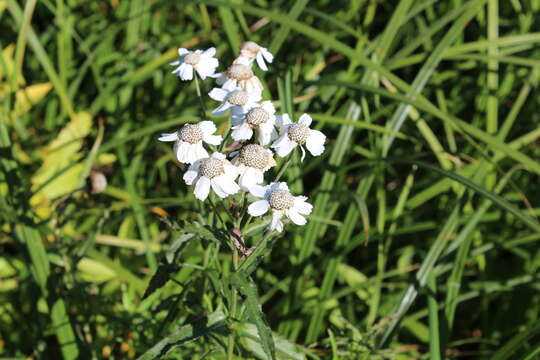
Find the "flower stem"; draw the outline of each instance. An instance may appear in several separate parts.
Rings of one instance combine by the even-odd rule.
[[[279,171],[275,178],[274,182],[278,182],[280,178],[281,178],[285,171],[288,167],[292,161],[293,160],[292,153],[291,155],[285,164],[283,165],[282,166]]]
[[[199,84],[198,77],[198,76],[195,72],[194,76],[196,88],[197,95],[199,99],[201,108],[201,119],[204,120],[205,120],[206,116],[206,110],[204,102],[201,91],[201,85]]]
[[[228,340],[228,344],[227,359],[232,360],[234,355],[235,330],[234,326],[229,335]],[[230,314],[229,314],[231,318],[236,319],[237,315],[237,293],[233,286],[232,289],[232,297]],[[238,269],[239,258],[237,250],[233,248],[233,252],[232,256],[234,272]]]

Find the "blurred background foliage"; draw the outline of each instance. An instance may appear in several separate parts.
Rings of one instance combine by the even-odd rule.
[[[181,180],[182,170],[168,146],[155,140],[160,132],[171,132],[185,122],[199,121],[194,84],[181,81],[169,73],[178,48],[216,48],[222,70],[233,60],[242,41],[250,39],[268,48],[276,57],[268,73],[257,73],[266,84],[265,98],[275,100],[280,112],[310,113],[328,137],[326,154],[289,167],[286,176],[294,192],[307,194],[316,208],[306,227],[289,227],[254,274],[262,307],[273,333],[279,359],[418,359],[422,358],[535,359],[540,357],[539,295],[540,237],[540,157],[539,138],[540,0],[442,0],[153,1],[0,0],[0,357],[25,359],[224,358],[224,339],[232,330],[240,337],[235,352],[243,358],[266,358],[254,325],[246,321],[231,322],[222,311],[227,295],[218,292],[221,275],[230,272],[231,260],[215,235],[201,226],[204,210]],[[227,117],[214,117],[220,132],[226,131]],[[204,81],[206,92],[214,85]]]

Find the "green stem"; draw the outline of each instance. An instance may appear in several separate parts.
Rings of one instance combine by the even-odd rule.
[[[234,328],[230,332],[228,339],[228,345],[227,360],[232,360],[234,355],[234,347],[235,337]],[[231,286],[232,294],[232,298],[230,314],[230,318],[237,319],[237,293],[235,288]],[[233,267],[235,272],[237,271],[239,262],[238,254],[237,250],[233,248],[233,252],[232,256],[233,260]]]
[[[281,178],[285,171],[288,167],[289,166],[293,159],[293,154],[290,154],[290,156],[286,163],[281,167],[279,171],[274,180],[274,182],[278,182],[280,178]]]
[[[194,75],[195,82],[197,95],[199,99],[201,108],[201,119],[204,120],[205,120],[206,116],[206,109],[202,95],[201,91],[201,87],[198,80],[198,76],[195,72]]]

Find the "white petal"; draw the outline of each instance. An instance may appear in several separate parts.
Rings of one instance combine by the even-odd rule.
[[[198,142],[197,144],[192,145],[193,153],[195,157],[193,158],[193,162],[203,158],[207,158],[208,157],[208,153],[204,148],[202,142]]]
[[[170,134],[164,133],[160,135],[162,136],[157,139],[160,141],[167,142],[172,141],[176,141],[179,139],[178,136],[178,132],[173,132],[175,133],[168,133]]]
[[[269,186],[253,185],[249,187],[249,191],[251,195],[256,196],[254,197],[264,198],[266,193],[268,190]]]
[[[227,76],[225,72],[221,72],[223,73],[218,73],[213,75],[212,77],[216,78],[216,83],[221,86],[228,80]]]
[[[272,124],[268,122],[265,123],[260,125],[259,130],[259,135],[258,137],[260,145],[265,146],[269,144],[272,139],[272,135],[276,133]]]
[[[212,77],[218,65],[218,60],[214,58],[202,58],[199,62],[195,67],[198,73],[203,81],[207,77]]]
[[[194,170],[190,170],[191,168],[191,167],[184,173],[183,178],[183,179],[187,185],[192,185],[194,180],[195,180],[198,175],[198,172]]]
[[[288,186],[286,182],[277,182],[279,183],[274,183],[275,189],[284,190],[289,191],[289,190]]]
[[[288,114],[286,113],[284,113],[284,114],[276,116],[276,125],[281,128],[292,123],[292,122]]]
[[[306,140],[306,146],[309,151],[313,156],[317,156],[321,155],[324,151],[325,148],[324,145],[326,138],[326,137],[322,132],[315,130],[311,130],[310,128],[308,137]]]
[[[305,114],[302,114],[298,121],[299,124],[301,124],[305,125],[309,127],[311,125],[312,121],[312,119],[308,114],[304,113]]]
[[[221,88],[213,88],[208,94],[211,99],[218,101],[224,101],[227,97],[229,93],[228,91]]]
[[[238,141],[245,140],[250,140],[253,135],[253,131],[251,127],[245,123],[242,124],[234,127],[232,132],[231,135],[234,140]]]
[[[264,214],[268,211],[269,207],[269,204],[267,200],[260,200],[251,204],[248,208],[248,213],[252,216],[260,216]]]
[[[239,185],[230,177],[226,174],[214,178],[216,182],[218,182],[222,190],[226,193],[230,195],[237,194],[240,189]]]
[[[288,210],[287,209],[287,214],[291,221],[297,225],[305,225],[307,222],[307,220],[296,211],[294,210],[296,209],[292,208]]]
[[[197,124],[201,130],[202,130],[204,135],[210,135],[214,133],[217,129],[215,124],[211,121],[205,120],[207,121],[202,121],[198,123]]]
[[[273,62],[273,55],[265,48],[261,47],[260,50],[260,51],[264,57],[267,62],[271,63]]]
[[[192,80],[193,78],[193,67],[190,65],[183,63],[184,64],[180,65],[180,76],[182,80]]]
[[[237,167],[234,166],[227,162],[227,163],[224,164],[224,168],[225,174],[233,180],[238,176],[238,172]]]
[[[190,145],[189,143],[183,141],[179,141],[175,143],[174,148],[173,150],[175,154],[178,161],[182,163],[190,163],[187,155]]]
[[[283,228],[283,224],[280,220],[283,214],[282,211],[278,211],[274,210],[272,214],[272,220],[269,228],[271,229],[269,230],[275,230],[279,232],[282,232]]]
[[[219,145],[222,141],[222,136],[220,135],[205,135],[203,139],[203,141],[209,144],[215,145]]]
[[[305,159],[306,153],[304,147],[301,145],[299,146],[301,150],[301,162]]]
[[[215,180],[217,179],[216,178],[212,178],[214,179],[211,179],[211,186],[215,193],[221,198],[226,198],[228,195],[222,188],[219,182]]]
[[[225,155],[221,153],[216,151],[217,152],[212,153],[211,156],[213,158],[222,160],[226,158],[226,156]]]
[[[263,71],[267,71],[268,69],[264,61],[263,55],[259,52],[256,56],[256,60],[258,65]]]
[[[182,57],[188,54],[189,52],[190,51],[184,48],[179,48],[178,51],[179,56]]]
[[[248,189],[252,186],[263,182],[264,178],[263,172],[261,170],[249,167],[246,167],[243,173],[240,175],[239,184],[242,188],[247,190]]]
[[[276,152],[278,156],[283,157],[287,156],[297,145],[297,143],[290,140],[288,136],[289,135],[284,134],[284,135],[274,142],[271,147],[276,149]]]
[[[210,179],[204,176],[200,177],[195,186],[194,193],[196,198],[200,200],[205,200],[208,196],[211,184],[211,183]]]
[[[271,115],[274,115],[276,110],[275,109],[275,108],[271,101],[265,101],[261,103],[261,107],[268,113]]]
[[[218,115],[216,116],[224,115],[228,109],[232,106],[230,103],[226,102],[216,108],[212,111],[212,115]]]
[[[227,90],[232,91],[236,89],[237,87],[237,80],[227,78],[227,80],[223,83],[222,88]]]
[[[213,57],[215,55],[216,51],[215,47],[212,47],[204,51],[201,55],[204,57]]]
[[[305,201],[306,199],[307,201],[307,197],[303,196],[298,196],[294,198],[294,203],[293,208],[299,213],[304,215],[308,215],[312,212],[313,206]]]
[[[233,62],[233,64],[239,64],[249,66],[251,65],[252,60],[248,59],[248,58],[241,55],[240,54]]]

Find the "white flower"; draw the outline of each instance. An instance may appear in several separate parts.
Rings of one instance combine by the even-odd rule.
[[[218,65],[218,60],[214,57],[216,49],[213,47],[204,51],[198,50],[191,52],[184,48],[180,48],[178,52],[180,56],[180,60],[170,63],[170,65],[179,66],[171,73],[178,75],[183,80],[193,80],[193,70],[197,71],[202,80],[204,78],[213,76]]]
[[[192,164],[199,159],[208,157],[208,153],[203,146],[203,141],[209,144],[218,145],[222,142],[222,137],[217,135],[211,135],[216,131],[216,127],[212,121],[202,121],[196,124],[186,124],[178,131],[174,133],[162,134],[158,140],[163,141],[175,141],[174,151],[179,162],[188,164]]]
[[[262,93],[263,87],[259,79],[254,74],[247,62],[238,62],[232,64],[227,71],[216,75],[216,82],[225,89],[230,90],[236,89],[237,87],[248,92]]]
[[[263,71],[267,71],[268,69],[266,65],[265,60],[269,63],[272,63],[273,59],[273,55],[265,48],[252,41],[248,41],[243,43],[240,50],[241,58],[247,59],[250,63],[256,60],[257,64]]]
[[[272,220],[269,226],[270,230],[276,230],[280,233],[283,229],[283,225],[281,218],[284,216],[288,217],[291,221],[297,225],[305,225],[308,221],[301,215],[309,215],[312,211],[313,206],[306,202],[307,197],[303,196],[293,196],[290,192],[285,182],[273,183],[267,186],[261,186],[255,185],[250,188],[250,192],[254,197],[264,198],[264,200],[259,200],[252,203],[248,208],[248,213],[253,216],[263,216],[270,208],[272,211]]]
[[[272,152],[257,144],[246,144],[238,151],[231,154],[234,156],[232,163],[236,166],[240,176],[239,180],[239,184],[242,189],[248,190],[250,186],[262,183],[264,180],[264,172],[276,165]]]
[[[204,200],[209,196],[210,187],[220,198],[224,198],[230,195],[236,194],[240,189],[235,180],[238,175],[236,168],[227,161],[222,153],[214,152],[211,156],[198,160],[189,167],[183,177],[186,184],[191,185],[195,183],[194,193],[196,198],[200,200]]]
[[[322,132],[310,129],[309,127],[313,119],[307,114],[303,114],[297,123],[292,123],[288,115],[289,114],[284,114],[277,119],[280,127],[280,137],[270,146],[275,149],[278,156],[283,157],[289,154],[296,146],[300,146],[302,153],[302,161],[306,155],[303,146],[305,144],[308,150],[313,156],[320,156],[324,150],[324,145],[326,137]]]
[[[223,115],[231,107],[234,115],[238,116],[242,116],[245,112],[256,104],[256,102],[260,101],[262,97],[260,92],[248,92],[244,90],[236,88],[234,89],[214,88],[208,93],[209,97],[217,101],[224,102],[219,106],[213,110],[212,115]]]
[[[252,107],[242,117],[233,116],[232,120],[233,126],[231,135],[234,140],[238,141],[251,139],[254,130],[257,130],[258,134],[258,140],[261,145],[267,145],[278,136],[274,127],[276,120],[275,109],[271,101],[264,101],[261,105]]]

